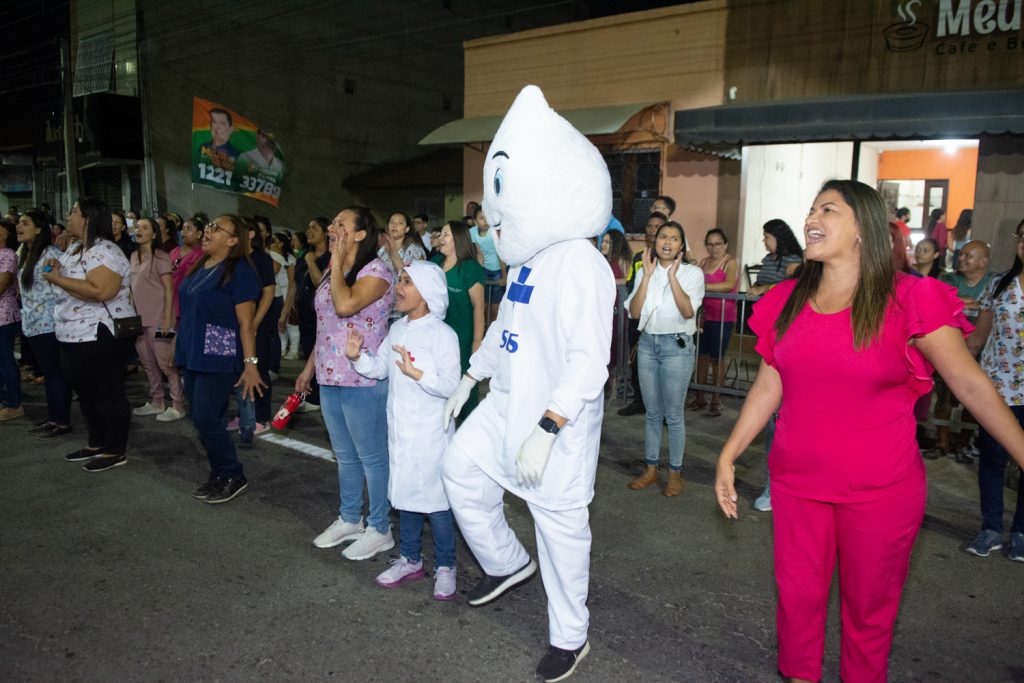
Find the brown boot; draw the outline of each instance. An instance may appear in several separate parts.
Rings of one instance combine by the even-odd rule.
[[[659,477],[657,465],[647,465],[645,471],[640,475],[630,481],[627,485],[630,489],[636,490],[640,490],[658,482]]]
[[[681,475],[681,471],[670,470],[667,482],[662,494],[663,496],[672,497],[679,496],[683,489],[683,480]]]

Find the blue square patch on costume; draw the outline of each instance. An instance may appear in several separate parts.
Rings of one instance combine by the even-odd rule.
[[[529,304],[535,286],[525,284],[532,271],[529,267],[524,266],[520,270],[516,282],[510,284],[506,297],[511,301],[516,303]]]

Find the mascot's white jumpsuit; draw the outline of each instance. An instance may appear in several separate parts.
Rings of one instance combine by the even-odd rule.
[[[525,250],[532,255],[509,270],[506,296],[478,351],[471,357],[468,375],[477,380],[490,378],[490,392],[457,431],[442,463],[445,488],[462,534],[485,572],[492,576],[508,575],[522,568],[531,559],[506,522],[502,502],[505,489],[527,501],[534,519],[540,569],[548,601],[550,645],[572,651],[586,643],[589,619],[587,606],[591,537],[587,507],[593,496],[610,347],[615,284],[608,262],[584,235],[596,235],[608,221],[610,202],[606,168],[595,150],[586,152],[585,163],[601,166],[593,172],[597,189],[563,193],[557,183],[579,182],[580,175],[553,162],[558,178],[546,182],[528,171],[554,157],[564,161],[573,154],[559,154],[558,141],[544,140],[543,123],[529,126],[530,141],[509,140],[502,134],[527,91],[523,91],[490,148],[500,167],[507,160],[515,163],[495,169],[489,160],[485,168],[485,185],[495,179],[484,196],[484,210],[492,226],[499,229],[498,250],[505,244],[508,263]],[[568,420],[555,437],[539,487],[524,486],[517,481],[517,455],[547,410]],[[548,217],[546,224],[533,224],[526,210],[518,211],[515,204],[532,200],[537,203],[554,202],[560,209],[550,214],[544,206],[536,215]],[[557,223],[574,221],[573,202],[589,202],[580,215],[597,215],[569,236]],[[570,141],[577,147],[590,144],[564,120],[558,120],[581,140]],[[548,112],[555,117],[536,88],[531,87]],[[530,155],[536,157],[525,167],[518,166]],[[556,137],[568,134],[559,127]]]

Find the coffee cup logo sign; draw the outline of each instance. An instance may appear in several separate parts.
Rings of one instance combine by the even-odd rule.
[[[1011,34],[1020,32],[1023,0],[939,0],[933,4],[935,53],[941,55],[1021,50],[1024,45],[1018,35],[996,36],[992,34]],[[920,19],[926,12],[922,0],[900,1],[896,7],[897,21],[882,29],[887,49],[892,52],[910,52],[923,48],[928,39],[932,25]],[[986,39],[987,35],[1001,39]]]

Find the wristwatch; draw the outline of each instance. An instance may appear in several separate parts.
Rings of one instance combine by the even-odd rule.
[[[242,360],[246,364],[258,365],[258,357],[255,356],[251,357],[247,357]]]
[[[552,419],[546,416],[540,418],[539,425],[541,429],[553,435],[557,435],[559,433],[560,429],[556,422]]]

